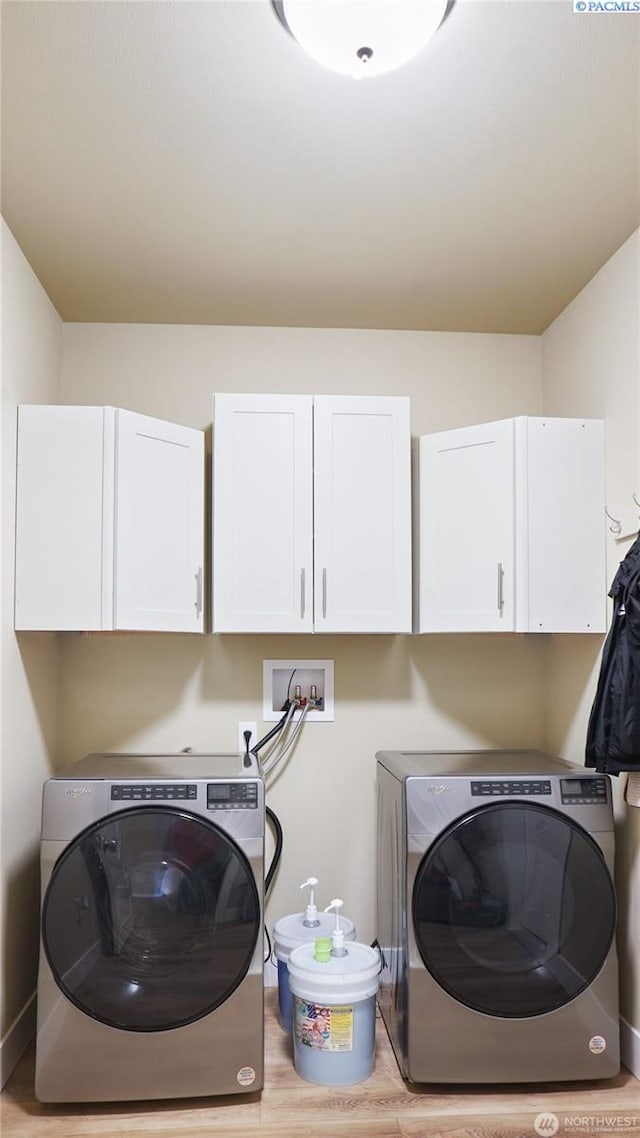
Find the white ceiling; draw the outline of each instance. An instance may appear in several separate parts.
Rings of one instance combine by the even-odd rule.
[[[268,0],[79,0],[12,0],[2,4],[2,214],[63,318],[68,321],[163,322],[420,329],[540,333],[640,223],[640,15],[575,14],[566,0],[460,0],[422,54],[398,72],[360,83],[327,71],[310,60],[279,23]]]

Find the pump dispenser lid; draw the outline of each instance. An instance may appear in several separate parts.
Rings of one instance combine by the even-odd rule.
[[[343,900],[335,897],[325,909],[326,914],[335,909],[335,926],[333,930],[331,939],[332,943],[331,955],[341,957],[347,955],[347,950],[344,946],[344,933],[340,926],[340,910],[343,905]]]
[[[290,952],[287,963],[289,985],[293,995],[314,1003],[343,1005],[362,1000],[377,993],[381,960],[378,950],[355,941],[348,942],[348,955],[336,957],[330,949],[327,959],[318,959],[317,942],[301,944]]]
[[[308,903],[304,912],[290,914],[279,919],[274,926],[274,947],[276,958],[281,961],[286,961],[290,952],[301,944],[314,941],[319,937],[331,937],[335,931],[333,917],[327,913],[319,912],[315,904],[315,889],[318,884],[318,878],[310,877],[300,885],[300,889],[309,888]],[[347,918],[340,916],[338,926],[347,941],[355,940],[356,932],[353,922]]]
[[[309,888],[309,895],[303,923],[305,927],[316,928],[320,925],[317,908],[315,904],[315,888],[318,884],[318,879],[314,877],[309,877],[305,882],[300,885],[300,889]]]

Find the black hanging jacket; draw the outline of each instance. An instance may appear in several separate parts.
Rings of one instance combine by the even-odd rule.
[[[613,600],[613,618],[603,649],[597,689],[588,724],[585,762],[587,767],[595,767],[598,771],[617,775],[621,771],[640,771],[640,536],[628,552],[619,567],[609,593]]]

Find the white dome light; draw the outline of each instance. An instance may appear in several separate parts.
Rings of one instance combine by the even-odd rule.
[[[272,0],[278,16],[306,52],[319,63],[333,70],[355,78],[371,77],[396,69],[417,55],[441,24],[448,5],[448,0]]]

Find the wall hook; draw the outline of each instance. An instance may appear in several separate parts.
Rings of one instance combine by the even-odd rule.
[[[605,505],[605,512],[607,517],[613,524],[609,526],[609,531],[617,536],[621,534],[622,529],[622,525],[621,520],[617,519],[610,514],[608,510]]]
[[[636,492],[632,492],[632,498],[635,504],[639,509],[640,507],[640,501],[637,496]]]

